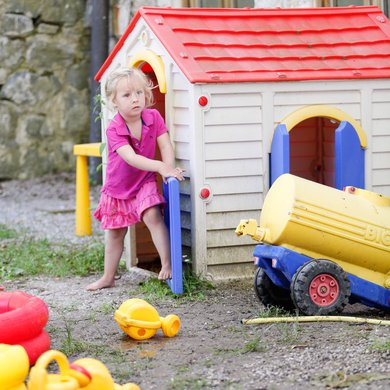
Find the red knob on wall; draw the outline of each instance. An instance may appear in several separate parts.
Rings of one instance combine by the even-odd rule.
[[[206,200],[210,197],[210,190],[207,188],[205,187],[201,189],[199,194],[201,198],[201,199]]]
[[[206,106],[208,104],[208,100],[206,96],[200,96],[198,100],[199,105],[202,106]]]

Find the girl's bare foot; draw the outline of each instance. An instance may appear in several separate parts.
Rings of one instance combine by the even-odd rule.
[[[169,266],[162,266],[161,270],[158,276],[159,281],[160,280],[164,280],[171,279],[172,277],[171,267]]]
[[[111,288],[115,286],[115,281],[106,281],[105,279],[101,278],[100,279],[88,285],[86,288],[87,291],[94,291],[106,288]]]

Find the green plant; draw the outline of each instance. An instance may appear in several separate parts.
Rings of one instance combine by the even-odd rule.
[[[139,288],[141,293],[145,295],[146,300],[153,302],[154,301],[159,300],[165,297],[172,297],[176,299],[193,300],[205,300],[206,291],[212,289],[213,287],[211,283],[193,274],[189,271],[183,273],[183,285],[184,293],[183,295],[179,295],[172,293],[168,285],[155,278],[150,279],[141,284]]]
[[[16,230],[7,228],[8,227],[0,223],[0,240],[8,239],[12,239],[17,237],[17,233]]]
[[[264,352],[266,351],[266,347],[261,343],[261,341],[260,337],[258,337],[254,339],[247,342],[246,342],[244,346],[240,352],[244,354],[246,353],[255,352]]]
[[[380,351],[390,351],[390,339],[388,339],[384,341],[383,340],[379,340],[375,341],[373,345],[372,344],[372,349]]]
[[[29,238],[24,238],[17,240],[0,242],[0,256],[2,260],[0,267],[0,278],[5,279],[14,279],[18,277],[24,277],[38,275],[43,275],[55,277],[82,276],[97,272],[102,272],[103,266],[104,245],[100,242],[93,242],[88,244],[76,245],[69,245],[54,244],[45,239],[41,240],[37,240]]]
[[[261,318],[265,318],[282,317],[291,316],[291,313],[290,313],[284,309],[278,306],[267,306],[259,312],[259,317]]]

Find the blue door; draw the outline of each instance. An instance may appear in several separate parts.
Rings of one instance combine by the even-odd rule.
[[[361,146],[359,137],[354,127],[348,121],[342,121],[335,131],[334,148],[334,172],[335,178],[334,182],[336,188],[342,189],[346,186],[354,186],[360,188],[364,188],[364,150]],[[275,129],[271,145],[270,166],[270,186],[280,175],[290,172],[290,137],[287,128],[284,124],[279,124]]]
[[[364,188],[365,184],[364,175],[365,166],[364,165],[364,149],[361,147],[358,135],[353,126],[348,121],[342,121],[336,130],[335,135],[335,178],[336,188],[341,190],[346,186],[352,186],[360,188]]]
[[[275,129],[271,147],[270,165],[271,169],[270,176],[270,187],[278,177],[283,174],[290,172],[290,143],[289,134],[287,128],[284,124],[279,124]]]

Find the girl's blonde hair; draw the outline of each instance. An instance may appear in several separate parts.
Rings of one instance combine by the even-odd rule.
[[[108,76],[105,87],[105,91],[107,100],[112,104],[112,102],[115,97],[117,84],[119,80],[125,77],[130,81],[135,79],[139,81],[143,87],[145,95],[145,107],[151,107],[154,103],[154,99],[152,90],[154,87],[152,81],[140,70],[136,68],[121,68],[114,71]]]

